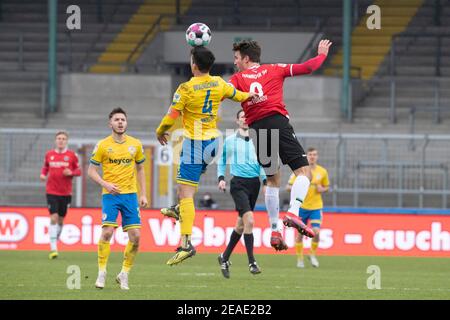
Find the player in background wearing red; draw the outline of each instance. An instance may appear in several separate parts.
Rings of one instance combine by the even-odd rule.
[[[289,115],[283,100],[283,84],[286,77],[298,76],[311,73],[319,68],[325,61],[332,43],[328,40],[321,40],[318,46],[318,55],[301,64],[260,64],[261,48],[256,41],[245,40],[233,45],[234,57],[234,63],[239,71],[230,78],[229,82],[238,90],[256,92],[260,96],[242,103],[242,107],[246,115],[247,122],[251,130],[250,134],[257,150],[258,161],[265,170],[267,177],[267,186],[265,196],[265,201],[272,229],[271,244],[276,250],[286,250],[287,246],[281,237],[281,231],[278,227],[279,211],[279,200],[280,176],[278,160],[278,155],[283,164],[287,164],[297,177],[292,185],[290,207],[288,213],[283,220],[283,224],[289,227],[295,227],[300,233],[310,237],[314,237],[314,232],[297,218],[299,210],[307,194],[311,179],[311,173],[305,152],[296,137],[293,129],[289,122]]]
[[[62,231],[64,219],[67,213],[67,209],[70,205],[72,192],[72,177],[81,175],[81,171],[79,167],[77,154],[67,148],[68,140],[68,133],[64,131],[59,131],[55,137],[55,149],[48,151],[45,156],[44,164],[41,171],[40,179],[46,182],[46,196],[51,220],[49,229],[50,239],[50,247],[51,251],[49,255],[49,259],[54,259],[58,257],[57,242]]]

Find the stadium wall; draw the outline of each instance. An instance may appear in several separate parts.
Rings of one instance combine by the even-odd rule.
[[[326,211],[319,247],[321,255],[379,256],[450,257],[450,215],[436,214],[391,214],[385,208],[383,213],[367,213],[363,210],[350,212],[340,212]],[[0,250],[48,250],[49,237],[48,233],[49,217],[46,207],[36,208],[6,207],[0,209]],[[96,245],[101,232],[101,208],[75,208],[70,210],[61,236],[59,248],[63,251],[97,251]],[[192,240],[199,252],[217,253],[224,250],[235,223],[236,215],[235,211],[211,211],[197,210]],[[171,252],[178,244],[180,236],[179,224],[168,218],[163,218],[158,210],[142,210],[142,239],[140,250],[146,252]],[[254,233],[255,239],[255,253],[260,254],[273,254],[277,253],[270,247],[270,230],[265,212],[256,212]],[[122,251],[127,242],[127,235],[119,228],[112,240],[112,251]],[[295,231],[287,228],[284,232],[284,237],[289,247],[287,254],[294,254]],[[235,252],[246,252],[242,240]],[[305,243],[305,248],[310,248],[310,238]]]

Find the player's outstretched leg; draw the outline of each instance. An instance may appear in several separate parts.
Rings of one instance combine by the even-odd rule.
[[[193,198],[182,198],[180,201],[180,218],[181,240],[181,246],[177,249],[176,253],[172,258],[167,261],[167,265],[171,265],[170,266],[178,264],[182,262],[188,258],[193,257],[196,253],[195,249],[191,242],[191,237],[193,225],[195,217],[195,210]]]
[[[268,178],[268,184],[270,184],[266,187],[265,198],[265,202],[267,210],[272,231],[271,238],[271,245],[274,249],[278,251],[285,250],[288,248],[282,237],[281,231],[278,227],[279,215],[279,187],[277,186],[279,183],[279,172],[277,174]]]

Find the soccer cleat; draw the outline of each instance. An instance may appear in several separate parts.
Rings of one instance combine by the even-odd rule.
[[[261,271],[259,267],[256,262],[256,261],[251,264],[249,264],[249,269],[250,273],[255,274],[253,275],[261,273]]]
[[[297,267],[300,268],[305,268],[304,261],[302,260],[298,260],[297,263]]]
[[[51,260],[56,259],[58,256],[58,252],[56,251],[52,251],[51,253],[50,251],[49,258]]]
[[[99,271],[97,279],[95,285],[95,287],[99,289],[103,289],[105,285],[106,279],[106,271]]]
[[[180,263],[188,258],[193,257],[196,253],[196,251],[194,247],[193,247],[191,243],[188,248],[186,248],[178,247],[174,256],[168,260],[166,264],[172,266]]]
[[[224,277],[228,279],[229,277],[230,279],[230,273],[229,268],[231,265],[231,261],[227,261],[223,260],[222,254],[218,256],[218,261],[221,267],[221,270]]]
[[[124,272],[120,272],[117,276],[116,278],[116,282],[119,284],[121,289],[124,290],[129,290],[128,281],[128,273]]]
[[[175,205],[174,205],[168,208],[163,208],[160,210],[161,214],[162,214],[167,217],[173,218],[177,220],[179,220],[180,215],[179,206],[180,208],[179,204]]]
[[[315,235],[314,231],[311,228],[307,226],[299,219],[297,217],[285,216],[283,219],[283,224],[288,227],[292,227],[297,229],[299,233],[306,236],[312,239]]]
[[[319,262],[316,257],[317,256],[311,255],[310,254],[309,259],[310,261],[312,266],[316,268],[320,267],[319,266]]]
[[[280,232],[272,231],[270,243],[273,248],[277,251],[286,250],[288,249],[288,247],[284,241],[282,237]]]

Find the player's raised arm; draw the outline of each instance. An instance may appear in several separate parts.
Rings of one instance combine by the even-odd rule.
[[[309,74],[315,71],[321,67],[327,56],[332,43],[331,41],[325,39],[320,41],[318,47],[318,55],[315,57],[310,59],[303,63],[299,64],[292,64],[287,66],[284,71],[284,76],[294,76],[306,74]]]

